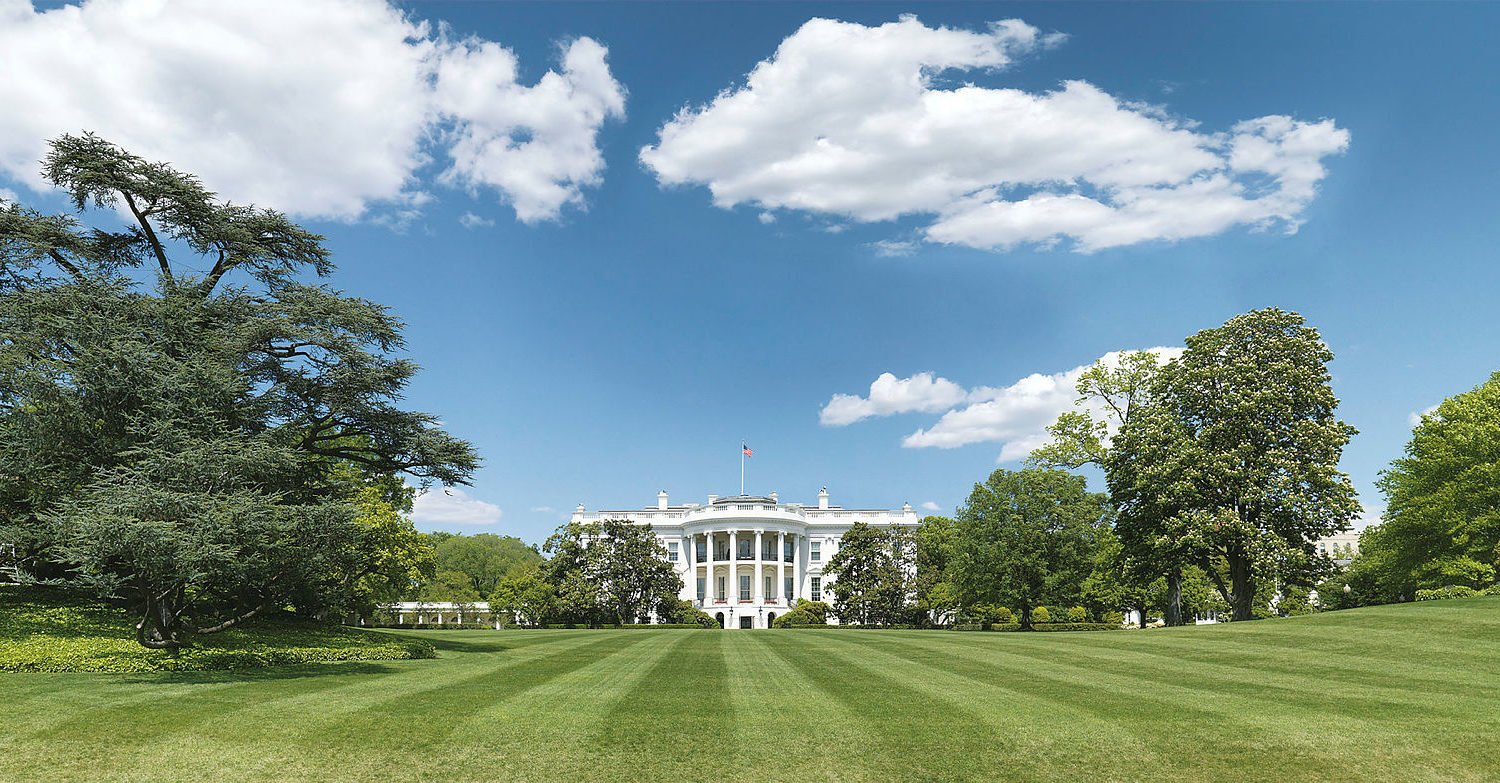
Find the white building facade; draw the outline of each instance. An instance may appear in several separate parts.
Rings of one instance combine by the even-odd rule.
[[[921,521],[908,503],[898,510],[848,509],[830,504],[826,488],[822,489],[815,506],[780,502],[776,492],[766,496],[709,496],[706,504],[669,505],[667,492],[659,492],[655,508],[588,511],[581,504],[572,514],[572,521],[584,523],[613,519],[651,526],[685,585],[681,597],[713,616],[726,629],[766,628],[795,605],[797,599],[827,600],[830,581],[823,569],[838,549],[843,534],[858,521],[877,528],[905,527],[915,529]]]

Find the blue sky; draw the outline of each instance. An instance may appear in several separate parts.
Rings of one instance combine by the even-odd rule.
[[[0,185],[25,200],[53,204],[24,170],[38,135],[88,127],[150,155],[205,164],[209,185],[229,194],[281,195],[307,224],[326,235],[339,265],[333,284],[388,305],[408,323],[409,353],[424,367],[408,399],[475,443],[486,462],[470,487],[421,526],[501,532],[540,542],[570,508],[647,506],[664,487],[677,503],[737,491],[741,439],[754,448],[745,488],[809,502],[825,484],[836,502],[866,508],[933,503],[948,513],[997,463],[1007,439],[986,439],[953,448],[903,447],[903,440],[976,399],[825,427],[818,415],[834,394],[867,395],[877,375],[931,373],[969,391],[1072,370],[1114,350],[1180,345],[1184,336],[1252,308],[1275,306],[1302,312],[1338,355],[1332,369],[1342,417],[1359,429],[1343,460],[1367,505],[1381,505],[1373,482],[1408,438],[1411,414],[1481,382],[1497,367],[1497,145],[1499,56],[1488,37],[1500,18],[1496,5],[876,4],[536,4],[416,3],[389,13],[431,23],[430,40],[497,44],[515,55],[515,85],[532,87],[581,36],[607,49],[607,77],[578,76],[563,99],[573,112],[509,126],[494,107],[546,97],[497,90],[474,108],[456,97],[392,174],[376,166],[392,149],[345,143],[331,150],[291,148],[344,132],[317,111],[316,86],[287,91],[285,121],[236,132],[222,118],[279,105],[276,91],[184,90],[172,73],[213,47],[137,54],[170,96],[147,96],[159,117],[177,117],[202,140],[164,140],[92,96],[76,72],[51,63],[47,78],[64,83],[61,102],[20,95],[47,110],[0,123]],[[926,89],[1009,88],[1040,97],[1074,79],[1182,133],[1231,134],[1239,121],[1275,115],[1348,133],[1346,147],[1317,156],[1316,192],[1274,215],[1178,239],[1145,238],[1086,252],[1084,234],[986,247],[937,239],[933,210],[909,206],[887,220],[870,218],[889,185],[852,207],[785,207],[803,193],[759,184],[738,160],[778,144],[750,120],[744,148],[710,161],[687,150],[675,158],[692,176],[749,194],[735,207],[716,206],[705,184],[674,184],[640,157],[680,110],[701,111],[815,17],[875,28],[911,13],[923,29],[995,35],[991,22],[1019,18],[1039,37],[1005,42],[1003,65],[942,71]],[[431,138],[482,125],[515,143],[556,140],[551,159],[521,161],[564,185],[565,201],[555,205],[477,159],[465,169],[453,144]],[[250,156],[287,157],[286,171],[369,169],[317,202],[318,182],[283,191],[214,156],[228,144]],[[11,33],[40,44],[83,31],[23,5],[8,9]],[[200,69],[243,85],[291,78],[251,58]],[[962,174],[991,137],[980,132],[970,148],[924,150],[921,159]],[[852,79],[879,69],[834,46],[817,77],[846,66]],[[717,143],[737,117],[697,116],[704,138]],[[1121,205],[1102,177],[1066,191]],[[339,48],[280,41],[288,60]],[[129,10],[123,0],[70,11],[83,16]],[[1058,187],[1032,184],[1001,192],[1015,200]],[[355,27],[331,12],[307,23]],[[584,140],[599,165],[576,166]],[[1242,185],[1263,194],[1267,177],[1246,176]],[[366,78],[332,68],[326,83]],[[916,191],[923,172],[902,170]],[[176,14],[215,14],[190,4]],[[358,125],[350,139],[379,137]]]

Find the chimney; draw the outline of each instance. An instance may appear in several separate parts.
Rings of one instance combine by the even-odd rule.
[[[825,486],[820,491],[818,495],[818,506],[820,510],[827,510],[829,507],[829,495]]]
[[[775,491],[769,492],[769,498],[772,500],[773,504],[779,504],[779,494]]]
[[[718,496],[714,494],[710,494],[708,497],[708,502],[710,506],[718,500]]]
[[[668,510],[668,492],[662,489],[657,496],[657,510]]]

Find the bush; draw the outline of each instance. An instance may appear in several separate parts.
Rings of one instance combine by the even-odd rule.
[[[1116,628],[1123,626],[1125,621],[1124,613],[1119,611],[1104,612],[1103,619],[1103,624],[1109,625]]]
[[[1088,621],[1088,611],[1083,607],[1079,606],[1075,606],[1068,609],[1066,613],[1066,620],[1070,623],[1081,623]]]
[[[816,602],[800,598],[793,609],[785,614],[776,618],[772,624],[773,628],[782,628],[812,625],[823,625],[827,623],[827,615],[829,611],[829,605],[824,602]]]
[[[1500,596],[1500,582],[1490,586],[1483,591],[1483,594],[1487,596]]]
[[[1485,594],[1466,586],[1450,586],[1434,589],[1420,589],[1416,591],[1416,600],[1421,601],[1466,598],[1476,597]]]
[[[1107,623],[1073,622],[1060,622],[1034,625],[1033,630],[1041,632],[1088,631],[1118,630],[1120,626]]]
[[[1031,619],[1033,623],[1048,623],[1051,619],[1051,614],[1046,606],[1039,606],[1033,610]]]

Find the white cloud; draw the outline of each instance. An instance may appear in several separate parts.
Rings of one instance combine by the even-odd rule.
[[[1051,440],[1046,428],[1056,421],[1058,415],[1075,407],[1077,403],[1076,383],[1080,375],[1096,362],[1091,362],[1060,373],[1029,375],[1004,388],[982,387],[969,392],[971,403],[965,407],[948,411],[932,427],[914,432],[903,439],[903,446],[910,448],[953,448],[973,443],[999,442],[1004,444],[997,460],[1002,462],[1023,459],[1033,450]],[[1148,349],[1166,361],[1181,355],[1182,348],[1155,347]],[[1111,366],[1118,363],[1122,352],[1116,351],[1105,354],[1097,360]]]
[[[900,379],[886,371],[872,382],[867,398],[848,394],[835,394],[820,412],[820,423],[824,426],[844,426],[869,417],[890,415],[908,412],[935,412],[950,408],[967,398],[967,392],[957,384],[928,372],[918,373],[908,378]]]
[[[482,217],[472,212],[465,212],[459,219],[460,224],[467,228],[472,229],[489,227],[493,227],[495,224],[494,220]]]
[[[1435,404],[1425,409],[1409,413],[1408,420],[1410,426],[1415,427],[1421,423],[1423,418],[1436,412],[1439,405]]]
[[[937,512],[943,508],[940,505],[933,501],[927,501],[921,504],[921,508],[928,511]]]
[[[917,243],[912,241],[892,240],[879,240],[868,244],[878,257],[903,257],[913,255],[917,249]]]
[[[768,225],[775,222],[776,218],[773,213],[763,211],[758,214],[758,219],[761,224]]]
[[[1350,135],[1331,120],[1304,122],[1276,115],[1240,122],[1224,133],[1206,133],[1156,107],[1121,100],[1082,80],[1069,80],[1050,93],[947,83],[944,72],[994,71],[1059,40],[1019,20],[1007,20],[978,31],[926,26],[911,16],[876,27],[819,18],[808,21],[751,71],[743,85],[723,92],[706,105],[684,109],[659,129],[658,143],[641,149],[640,158],[664,185],[706,185],[720,208],[749,203],[763,209],[795,209],[822,216],[872,222],[913,215],[931,218],[922,235],[927,241],[998,250],[1025,243],[1052,244],[1067,240],[1080,253],[1143,242],[1213,235],[1237,225],[1295,231],[1325,172],[1322,159],[1345,150]]]
[[[502,509],[496,505],[470,497],[465,491],[457,487],[446,488],[435,487],[419,493],[414,500],[412,516],[413,521],[420,524],[437,525],[485,526],[498,523],[503,514]]]
[[[542,513],[553,514],[558,513],[557,509],[549,506],[539,506],[530,508],[533,513]]]
[[[300,216],[357,219],[371,213],[399,225],[426,199],[422,169],[437,162],[441,181],[474,191],[493,188],[524,222],[556,218],[565,205],[581,203],[583,189],[598,183],[604,166],[595,139],[604,120],[624,115],[624,90],[609,73],[605,48],[587,37],[566,42],[559,50],[560,65],[529,86],[519,82],[516,54],[494,42],[455,38],[383,2],[268,0],[256,4],[205,1],[101,0],[39,12],[19,0],[0,0],[0,156],[0,171],[34,188],[46,187],[36,171],[49,137],[90,130],[150,160],[163,160],[201,176],[207,185],[229,199],[274,207]]]

